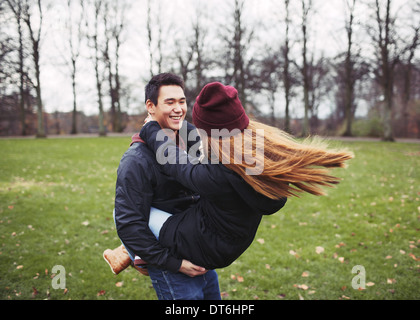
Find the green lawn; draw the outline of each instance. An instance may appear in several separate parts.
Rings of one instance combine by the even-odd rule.
[[[332,146],[342,145],[353,151],[356,156],[347,169],[336,171],[343,180],[337,189],[330,189],[327,197],[305,196],[299,199],[290,199],[284,208],[276,214],[263,219],[254,243],[234,264],[218,271],[223,299],[294,299],[353,299],[420,299],[420,236],[420,144],[367,142],[333,142]],[[112,217],[116,171],[120,158],[128,146],[130,138],[108,138],[34,139],[20,139],[0,140],[1,155],[0,161],[0,300],[13,299],[156,299],[150,280],[131,268],[116,277],[102,258],[102,250],[119,245]],[[354,266],[363,266],[365,270],[365,290],[357,290],[352,287],[352,279],[357,276],[352,270]],[[64,267],[65,272],[52,270],[55,265]]]

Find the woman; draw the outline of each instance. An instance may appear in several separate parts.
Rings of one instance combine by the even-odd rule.
[[[193,108],[193,122],[200,131],[205,157],[201,164],[184,152],[180,152],[173,140],[167,137],[162,139],[162,131],[157,122],[151,121],[142,128],[140,136],[150,148],[154,151],[164,173],[175,178],[182,184],[200,195],[200,199],[196,206],[180,214],[173,215],[167,214],[153,227],[161,244],[171,250],[174,255],[181,257],[207,269],[223,268],[229,265],[241,255],[251,244],[263,215],[273,214],[283,207],[287,197],[296,196],[301,192],[306,192],[316,195],[324,195],[322,187],[338,183],[339,179],[329,174],[329,169],[336,167],[344,167],[345,161],[352,158],[352,154],[345,151],[329,151],[316,142],[299,143],[295,141],[284,132],[249,119],[239,99],[235,88],[216,82],[205,86],[198,97]]]

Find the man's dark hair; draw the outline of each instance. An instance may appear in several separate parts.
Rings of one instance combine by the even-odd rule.
[[[153,104],[157,105],[158,101],[159,90],[161,86],[170,85],[175,85],[180,86],[185,91],[184,81],[178,76],[174,74],[170,73],[162,73],[157,75],[152,77],[152,78],[146,86],[145,89],[145,102],[150,99],[153,103]]]

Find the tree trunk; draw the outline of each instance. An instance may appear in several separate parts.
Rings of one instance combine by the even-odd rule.
[[[290,123],[289,105],[290,103],[290,92],[291,88],[290,79],[290,73],[289,69],[290,63],[289,54],[290,50],[289,37],[289,26],[290,22],[289,17],[289,4],[290,0],[285,0],[286,18],[286,29],[285,42],[284,57],[285,63],[283,73],[283,77],[285,93],[285,125],[284,130],[289,133],[291,132]]]
[[[303,78],[304,100],[304,111],[303,130],[302,135],[305,137],[310,134],[309,121],[308,115],[310,107],[309,100],[309,77],[308,73],[307,50],[307,19],[311,4],[311,1],[307,9],[306,6],[305,0],[302,0],[302,24],[303,44],[302,55],[303,59],[302,74]]]
[[[77,111],[76,92],[76,83],[75,79],[76,75],[76,62],[73,58],[72,63],[72,76],[71,74],[72,82],[73,104],[72,121],[72,125],[71,134],[77,134]]]
[[[353,108],[354,100],[354,66],[352,56],[352,49],[353,43],[352,39],[353,33],[353,24],[354,18],[355,0],[353,0],[352,6],[348,5],[350,12],[349,20],[346,26],[347,34],[347,44],[348,42],[347,53],[345,63],[345,103],[344,101],[345,109],[345,113],[346,129],[343,135],[344,136],[352,137]]]

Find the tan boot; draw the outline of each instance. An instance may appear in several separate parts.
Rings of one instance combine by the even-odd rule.
[[[131,262],[131,260],[128,254],[128,253],[123,245],[121,245],[113,250],[109,249],[105,250],[103,254],[104,259],[108,263],[110,267],[112,272],[117,275],[118,274],[129,266]]]

